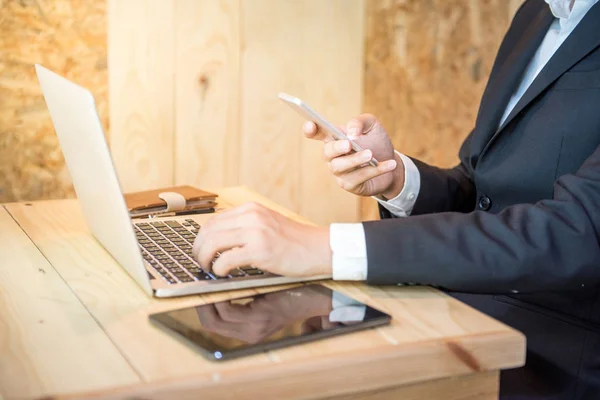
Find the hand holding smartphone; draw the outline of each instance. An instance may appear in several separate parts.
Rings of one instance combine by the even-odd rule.
[[[289,106],[303,117],[315,123],[322,131],[327,133],[332,140],[348,140],[351,144],[353,152],[359,152],[365,150],[359,145],[351,140],[337,127],[328,121],[301,100],[293,96],[283,93],[279,93],[278,97]],[[370,166],[377,167],[378,163],[376,159],[372,158],[369,162]]]

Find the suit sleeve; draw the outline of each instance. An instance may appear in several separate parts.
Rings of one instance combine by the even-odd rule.
[[[554,183],[553,198],[533,204],[521,204],[508,207],[498,214],[475,211],[467,214],[454,212],[364,223],[368,261],[368,282],[375,284],[386,284],[409,282],[439,286],[452,290],[480,293],[534,292],[561,289],[567,290],[600,283],[600,146],[584,163],[576,173],[562,176]]]
[[[452,169],[443,169],[431,166],[411,157],[419,171],[421,181],[418,197],[410,215],[418,215],[453,211],[458,212],[469,212],[474,209],[476,192],[472,178],[472,170],[468,156],[472,132],[462,144],[459,154],[460,164]],[[380,205],[379,210],[382,219],[395,218],[392,213]]]

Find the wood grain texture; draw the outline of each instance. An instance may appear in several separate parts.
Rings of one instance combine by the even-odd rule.
[[[173,0],[107,0],[108,26],[108,53],[110,98],[109,102],[112,134],[110,144],[113,158],[124,191],[135,191],[172,186],[174,179],[173,173],[174,147],[174,40]]]
[[[196,185],[202,187],[218,185],[234,185],[239,183],[239,126],[240,78],[240,23],[241,13],[239,0],[177,0],[175,4],[175,98],[175,183]]]
[[[313,221],[324,224],[334,221],[355,221],[358,217],[358,200],[337,188],[322,159],[322,143],[308,143],[301,133],[302,119],[277,98],[277,92],[285,92],[301,98],[334,122],[342,123],[359,112],[361,101],[360,87],[362,67],[362,30],[363,2],[359,0],[333,0],[325,2],[318,0],[290,1],[258,0],[242,0],[243,28],[241,132],[240,182]]]
[[[497,400],[499,391],[499,375],[498,371],[493,371],[420,382],[407,385],[389,387],[338,396],[321,397],[321,396],[300,397],[290,393],[281,393],[281,397],[267,397],[265,398],[290,399],[359,400],[388,400],[392,399],[417,400]],[[175,397],[180,400],[191,400],[198,399],[200,394],[199,385],[192,382],[180,382],[168,385],[141,385],[109,391],[102,391],[53,397],[57,400],[70,400],[99,399],[110,400],[140,398],[152,400],[167,400]],[[240,398],[228,392],[208,394],[202,393],[202,400],[236,399]],[[260,396],[265,396],[264,391]],[[269,395],[273,392],[267,391]]]
[[[367,1],[364,102],[364,110],[377,116],[392,138],[396,149],[429,163],[443,167],[451,167],[458,163],[457,153],[462,141],[472,130],[482,94],[498,48],[511,19],[522,0],[436,0],[427,2],[416,0]],[[370,199],[363,199],[361,216],[365,219],[377,219],[375,202]]]
[[[12,399],[37,397],[49,393],[67,393],[118,384],[131,384],[141,381],[137,375],[59,274],[45,258],[4,208],[0,206],[0,287],[0,398]]]
[[[148,385],[89,393],[91,397],[113,395],[117,398],[136,389],[141,397],[173,398],[190,392],[207,399],[222,398],[225,389],[230,398],[255,399],[259,394],[267,398],[311,398],[349,394],[455,376],[466,375],[523,365],[526,342],[521,334],[442,293],[430,288],[370,287],[357,283],[330,282],[326,284],[391,314],[394,318],[390,326],[347,335],[338,338],[278,350],[225,363],[208,362],[184,345],[150,325],[146,317],[149,313],[247,295],[272,289],[255,289],[165,300],[149,299],[89,234],[74,200],[38,202],[28,207],[21,203],[6,205],[7,209],[23,228],[136,371]],[[270,207],[273,203],[242,187],[217,190],[224,204],[235,206],[249,200],[258,201]],[[55,336],[54,340],[65,343],[72,339],[68,335]],[[210,216],[195,216],[200,223]]]
[[[497,400],[499,391],[498,385],[499,381],[498,372],[489,372],[442,379],[403,386],[382,389],[374,391],[344,396],[331,397],[327,400],[388,400],[392,399],[415,400]]]
[[[105,1],[67,0],[0,0],[0,201],[12,201],[71,197],[73,193],[71,183],[45,103],[35,73],[33,63],[39,63],[89,88],[94,92],[103,124],[108,126]]]

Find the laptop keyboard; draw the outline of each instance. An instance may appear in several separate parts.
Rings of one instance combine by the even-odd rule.
[[[229,275],[224,277],[208,272],[204,272],[193,258],[192,253],[192,246],[196,236],[201,228],[195,221],[188,219],[183,222],[175,221],[142,222],[134,224],[135,233],[144,259],[168,284],[185,283],[197,281],[216,280],[262,275],[263,271],[253,267],[244,267],[230,271]]]

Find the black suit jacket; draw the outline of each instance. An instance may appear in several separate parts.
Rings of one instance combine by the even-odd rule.
[[[398,220],[381,208],[383,220],[364,223],[368,257],[368,281],[373,284],[409,282],[439,286],[456,292],[455,296],[526,334],[528,341],[528,359],[526,367],[502,373],[501,396],[506,399],[600,399],[600,14],[600,2],[592,8],[540,73],[502,126],[498,128],[503,112],[554,18],[544,0],[527,0],[516,15],[500,48],[481,102],[475,128],[462,145],[459,165],[452,169],[439,169],[415,160],[421,175],[421,189],[411,217]]]

